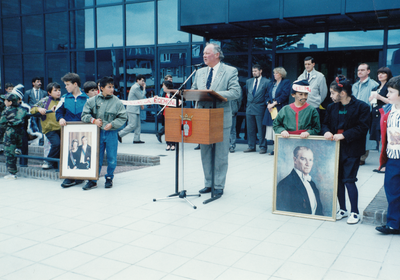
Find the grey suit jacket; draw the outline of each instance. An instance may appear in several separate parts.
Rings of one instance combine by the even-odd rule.
[[[248,79],[246,83],[247,105],[246,110],[246,114],[251,115],[264,115],[266,108],[265,98],[267,90],[267,86],[270,81],[270,80],[264,77],[262,77],[259,82],[256,92],[254,96],[253,95],[254,82],[255,78]]]
[[[217,73],[211,85],[210,90],[213,90],[222,96],[228,99],[228,102],[223,102],[217,101],[217,108],[224,108],[224,128],[230,127],[232,123],[232,116],[231,111],[230,100],[234,100],[240,98],[241,94],[241,89],[238,80],[238,72],[236,68],[227,65],[221,62]],[[197,71],[192,85],[192,89],[206,89],[206,84],[208,76],[208,67],[203,67]],[[214,103],[210,102],[203,101],[198,103],[198,108],[212,108]]]
[[[31,90],[26,91],[23,99],[24,103],[26,103],[30,106],[32,107],[33,106],[41,99],[47,96],[47,92],[41,89],[39,89],[40,93],[40,98],[38,99],[36,98],[35,93],[33,89],[29,89]]]
[[[145,90],[141,90],[140,85],[137,83],[135,83],[131,88],[129,93],[128,100],[131,101],[137,100],[144,99],[146,94]],[[127,113],[140,114],[140,106],[127,106],[127,110],[126,108]]]

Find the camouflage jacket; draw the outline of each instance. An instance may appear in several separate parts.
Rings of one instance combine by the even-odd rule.
[[[1,126],[10,127],[23,127],[24,119],[27,113],[27,111],[21,107],[19,106],[17,107],[12,106],[8,107],[2,112],[0,120],[0,124]]]

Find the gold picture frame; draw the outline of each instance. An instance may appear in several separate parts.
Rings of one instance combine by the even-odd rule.
[[[61,131],[60,156],[60,178],[64,179],[66,178],[84,180],[98,180],[99,176],[99,146],[100,128],[94,124],[79,122],[67,122],[67,126],[62,126]]]
[[[336,221],[336,215],[338,174],[340,142],[327,140],[322,136],[310,136],[305,139],[301,139],[299,135],[292,135],[288,138],[284,138],[280,134],[275,135],[274,162],[273,208],[273,213],[321,220]]]

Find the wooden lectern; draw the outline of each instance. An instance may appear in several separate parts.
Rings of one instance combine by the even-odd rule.
[[[214,195],[215,161],[215,143],[222,142],[223,140],[223,128],[224,108],[216,108],[216,101],[226,101],[228,100],[214,91],[210,90],[183,90],[183,101],[209,101],[213,102],[213,109],[166,108],[165,119],[165,140],[171,142],[193,143],[200,144],[213,145],[212,148],[212,198],[202,202],[205,204],[221,197]],[[190,119],[191,127],[190,136],[185,136],[183,121],[185,118]],[[176,167],[176,173],[179,171]],[[177,98],[181,99],[181,95]],[[176,161],[178,161],[178,157],[177,155]]]

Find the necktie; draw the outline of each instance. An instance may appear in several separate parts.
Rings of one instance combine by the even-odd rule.
[[[39,91],[37,90],[35,90],[36,94],[36,99],[39,100]]]
[[[254,98],[257,88],[258,79],[256,77],[255,79],[255,83],[253,88],[253,92],[252,93]]]
[[[209,89],[211,85],[213,74],[213,68],[211,68],[209,73],[206,85],[206,88]]]
[[[309,82],[310,77],[310,73],[308,73],[307,81],[308,80]]]

